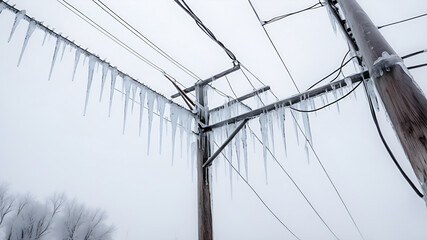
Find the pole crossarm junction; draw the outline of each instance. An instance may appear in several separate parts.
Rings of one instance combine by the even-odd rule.
[[[207,132],[214,130],[213,129],[221,127],[227,124],[231,124],[248,119],[249,120],[257,117],[261,114],[275,110],[278,106],[289,106],[296,103],[300,102],[302,100],[307,99],[311,97],[315,97],[329,91],[341,88],[346,86],[348,79],[350,79],[352,83],[356,83],[364,80],[370,77],[368,71],[366,71],[348,77],[344,79],[328,84],[324,86],[307,91],[282,100],[276,102],[254,110],[231,118],[223,121],[206,126],[202,131]]]
[[[233,139],[237,134],[246,124],[249,120],[250,119],[246,119],[237,126],[237,127],[225,141],[211,157],[204,163],[202,167],[205,168],[210,166],[214,160],[222,151]]]
[[[234,62],[233,63],[233,67],[224,71],[209,78],[208,79],[197,82],[196,84],[190,87],[183,90],[184,93],[188,93],[193,91],[196,89],[196,85],[203,86],[208,84],[218,79],[236,71],[240,69],[240,64],[236,61]],[[173,95],[172,94],[171,98],[175,98],[180,96],[180,93],[177,93]]]

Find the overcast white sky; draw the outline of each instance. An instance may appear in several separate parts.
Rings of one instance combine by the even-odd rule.
[[[129,117],[126,134],[122,134],[123,99],[116,92],[112,115],[109,119],[107,93],[99,104],[101,69],[95,74],[87,115],[82,117],[87,80],[87,60],[83,68],[81,60],[74,83],[71,79],[75,51],[66,50],[63,60],[56,63],[51,81],[47,80],[56,39],[51,38],[42,46],[44,33],[37,29],[31,38],[20,67],[16,66],[28,23],[22,21],[9,44],[7,40],[15,15],[5,9],[0,15],[0,181],[9,183],[12,190],[18,193],[29,192],[41,200],[55,192],[64,192],[71,198],[76,198],[91,207],[105,209],[117,229],[115,239],[133,240],[148,239],[197,239],[197,204],[196,185],[184,139],[177,133],[174,165],[171,167],[171,127],[164,131],[162,153],[159,154],[159,119],[156,115],[153,120],[150,156],[147,155],[147,136],[146,111],[142,137],[138,136],[138,111]],[[358,88],[357,95],[340,102],[340,114],[335,105],[310,116],[314,148],[343,197],[366,239],[427,239],[427,213],[425,202],[418,198],[399,173],[384,148],[373,125],[363,88]],[[195,26],[194,22],[171,0],[117,1],[104,1],[152,41],[202,78],[207,78],[232,66],[226,54]],[[237,58],[283,98],[293,95],[296,91],[246,0],[187,0],[193,10],[228,48],[234,52]],[[333,32],[325,9],[321,8],[279,21],[266,27],[284,58],[299,87],[304,89],[339,66],[347,48],[345,40]],[[212,195],[215,239],[292,239],[290,235],[264,207],[246,185],[233,174],[232,195],[229,184],[228,168],[220,157],[218,168],[213,174]],[[174,87],[160,74],[82,21],[55,0],[40,0],[36,1],[10,0],[19,9],[26,9],[28,14],[66,36],[140,81],[168,97],[175,92]],[[275,155],[340,239],[361,239],[311,151],[308,164],[303,143],[297,144],[293,123],[289,115],[286,122],[288,153],[285,157],[279,133],[275,135]],[[303,239],[329,239],[333,238],[286,176],[269,155],[268,161],[269,183],[265,183],[261,146],[249,138],[249,181],[282,221]],[[91,1],[69,0],[79,9],[187,86],[195,82],[110,18]],[[371,1],[358,1],[376,24],[380,25],[427,12],[427,4],[425,0],[391,1],[383,0]],[[427,17],[381,30],[398,54],[402,55],[427,48]],[[315,1],[253,0],[254,5],[263,20],[312,5]],[[413,181],[417,181],[382,108],[378,113],[383,130],[401,164]],[[230,75],[229,79],[239,96],[253,90],[240,71]],[[427,91],[426,68],[410,71],[423,91]],[[210,91],[210,103],[213,108],[227,100]],[[213,85],[232,96],[227,82],[221,78]],[[426,63],[427,57],[426,53],[407,61],[407,65]],[[250,121],[250,125],[260,137],[258,119]],[[355,70],[350,64],[344,72],[349,75]],[[263,86],[252,78],[257,88]],[[253,108],[256,102],[247,101]],[[270,103],[275,99],[269,94]]]

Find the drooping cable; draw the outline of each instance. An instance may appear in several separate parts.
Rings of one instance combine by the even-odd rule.
[[[427,13],[426,13],[419,15],[405,19],[398,21],[383,25],[379,26],[378,25],[378,29],[381,29],[382,28],[391,26],[402,23],[413,20],[419,18],[427,16]]]
[[[175,1],[185,12],[191,16],[199,27],[201,29],[214,41],[224,50],[231,60],[235,61],[237,60],[235,56],[232,52],[232,51],[227,48],[222,42],[217,39],[215,35],[211,32],[209,28],[207,28],[204,24],[191,9],[186,3],[184,0],[175,0]]]
[[[391,158],[401,174],[417,195],[421,198],[425,195],[423,195],[409,178],[402,168],[401,167],[390,148],[387,143],[383,135],[377,118],[376,115],[371,98],[369,96],[367,88],[367,84],[365,80],[362,82],[364,83],[364,87],[367,97],[370,109],[370,112],[376,128],[379,135],[383,144]]]

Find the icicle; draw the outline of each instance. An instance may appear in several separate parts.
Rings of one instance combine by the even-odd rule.
[[[236,135],[234,138],[236,154],[237,164],[237,168],[240,173],[241,171],[240,160],[241,146],[240,148],[241,142],[240,131],[242,131],[241,129]]]
[[[309,161],[309,155],[308,146],[309,144],[313,144],[309,120],[308,113],[304,112],[302,112],[302,115],[304,127],[306,137],[308,141],[308,143],[306,140],[305,147],[307,157],[308,163]],[[307,110],[307,100],[304,100],[300,102],[300,108],[303,110]]]
[[[147,151],[147,155],[149,155],[150,144],[151,140],[151,131],[153,115],[154,107],[154,102],[156,97],[155,93],[151,91],[147,91],[146,96],[147,94],[147,99],[148,117],[148,136]]]
[[[161,153],[162,149],[162,144],[163,128],[164,118],[163,120],[166,103],[165,100],[162,96],[158,95],[157,98],[157,110],[159,114],[159,126],[160,130],[159,135],[160,140],[159,143],[159,153]]]
[[[94,67],[97,60],[95,56],[91,55],[89,59],[88,76],[88,81],[87,85],[86,96],[84,108],[84,114],[83,114],[85,117],[87,108],[89,96],[94,73]]]
[[[36,22],[32,21],[30,21],[28,27],[26,35],[22,48],[20,56],[18,62],[17,66],[19,67],[21,61],[25,50],[28,43],[29,39],[34,31],[36,26]]]
[[[280,127],[280,131],[282,136],[282,140],[284,145],[285,156],[287,156],[286,138],[285,133],[285,107],[281,106],[283,107],[279,107],[277,111],[278,122]]]
[[[58,52],[60,45],[61,47],[62,42],[62,38],[60,37],[57,38],[57,39],[55,48],[54,53],[52,60],[51,66],[49,74],[49,78],[47,79],[50,80],[51,78],[52,72],[54,67]]]
[[[123,135],[125,132],[126,122],[127,118],[127,114],[128,104],[130,96],[130,90],[132,86],[132,81],[130,77],[126,75],[123,79],[124,91],[125,99],[124,110],[124,114],[123,131]]]
[[[373,105],[376,110],[379,111],[379,106],[378,101],[376,96],[375,91],[374,81],[372,79],[368,79],[366,87],[367,85],[368,94],[371,99]]]
[[[79,61],[81,54],[82,53],[80,49],[78,48],[76,48],[75,55],[75,62],[73,70],[72,81],[74,81],[76,71]]]
[[[174,105],[169,105],[171,106],[170,111],[171,129],[172,127],[171,133],[172,131],[172,164],[173,166],[174,158],[175,140],[177,124],[178,120],[179,111],[178,107]]]
[[[64,41],[62,46],[61,53],[62,51],[60,61],[62,62],[64,55],[66,47],[68,44],[68,42],[66,41]]]
[[[271,143],[272,148],[273,150],[273,154],[275,154],[275,150],[274,137],[273,120],[273,113],[270,112],[267,116],[269,126],[268,127],[270,131]]]
[[[141,85],[140,88],[139,99],[140,97],[140,107],[139,124],[139,136],[141,135],[142,125],[143,113],[145,102],[146,88]]]
[[[336,100],[338,99],[336,87],[334,84],[332,85],[331,86],[333,90],[332,90],[334,97],[335,101]],[[337,107],[338,113],[340,113],[339,102],[337,102],[335,103]]]
[[[228,151],[228,155],[229,167],[229,176],[230,192],[230,196],[232,200],[233,194],[233,159],[232,155],[233,156],[232,152],[233,152],[232,144],[230,142],[227,147]],[[232,131],[232,127],[231,125],[227,125],[227,139]]]
[[[109,66],[108,63],[104,62],[102,62],[102,73],[101,84],[100,95],[99,102],[101,102],[103,94],[104,86],[105,86],[105,82],[108,71]],[[136,94],[133,94],[133,98],[135,95]],[[133,108],[133,103],[132,105],[132,110]]]
[[[133,83],[131,93],[132,94],[131,99],[132,97],[132,102],[131,113],[133,114],[134,105],[136,100],[136,92],[138,87],[135,83],[134,85]]]
[[[339,84],[339,90],[338,88],[340,95],[340,97],[344,96],[344,94],[341,82]]]
[[[47,30],[43,29],[43,30],[45,34],[42,42],[42,46],[44,46],[45,42],[49,33],[50,36],[50,34]]]
[[[180,155],[182,159],[183,149],[183,141],[184,129],[184,125],[187,120],[187,115],[185,114],[183,114],[183,110],[181,109],[180,108],[179,118],[178,118],[180,126],[180,148]]]
[[[0,2],[0,15],[5,8],[6,10],[6,5],[2,2]]]
[[[248,180],[248,160],[247,143],[247,131],[245,126],[241,131],[242,131],[241,138],[243,150],[244,156],[244,164],[245,168],[246,180]]]
[[[298,117],[299,115],[297,111],[292,112],[290,113],[293,115],[294,125],[295,132],[296,138],[296,140],[299,147],[300,142],[299,139],[298,122]],[[292,103],[291,106],[293,106]]]
[[[116,68],[110,67],[111,73],[111,81],[110,90],[109,107],[109,117],[111,116],[111,112],[113,97],[115,89],[115,85],[118,74],[118,70]],[[78,60],[75,61],[78,62]],[[76,55],[77,57],[77,52]]]
[[[187,146],[187,158],[189,153],[190,147],[190,139],[192,135],[192,131],[191,127],[193,120],[193,116],[187,113],[186,113],[188,117],[186,118],[188,119],[185,123],[185,128],[187,135],[187,142],[186,140]],[[211,143],[213,148],[213,140]],[[212,147],[211,149],[213,149]]]
[[[264,168],[265,171],[266,183],[268,183],[267,166],[267,156],[268,138],[268,124],[267,115],[264,113],[262,113],[259,118],[261,132],[262,136],[263,148]]]
[[[21,20],[25,17],[26,13],[26,11],[24,10],[17,12],[15,18],[10,34],[8,41],[9,43],[15,31]]]

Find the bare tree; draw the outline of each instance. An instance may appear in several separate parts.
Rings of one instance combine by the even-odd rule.
[[[49,232],[55,216],[59,213],[64,201],[64,197],[60,195],[54,195],[46,204],[42,204],[27,196],[20,199],[17,204],[16,213],[8,222],[7,240],[43,240]]]
[[[8,214],[9,215],[13,210],[14,200],[12,196],[9,195],[8,189],[6,185],[2,184],[0,186],[0,227],[1,227]]]
[[[75,200],[68,204],[59,221],[57,228],[58,239],[65,240],[111,240],[114,229],[113,227],[105,223],[106,219],[106,214],[99,210],[92,211],[86,209],[83,205],[79,204]]]

